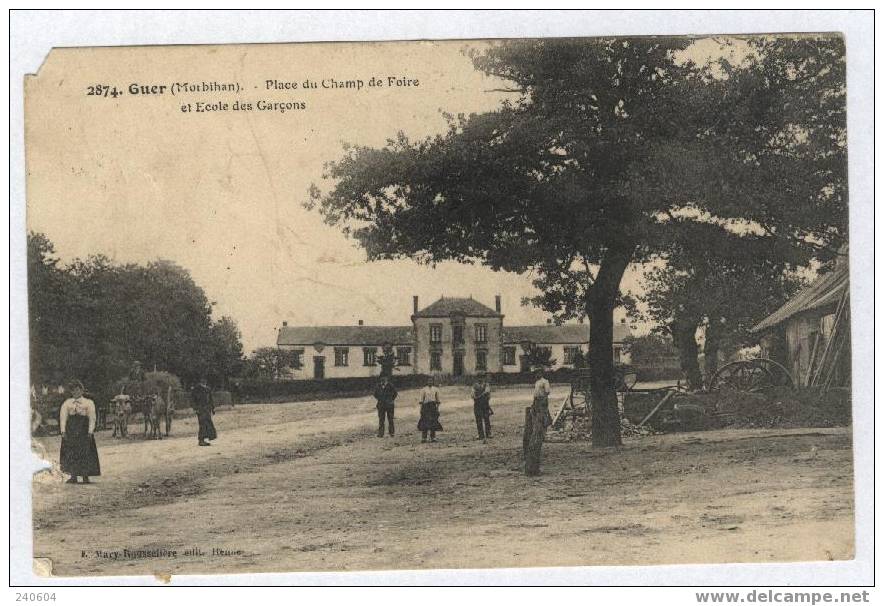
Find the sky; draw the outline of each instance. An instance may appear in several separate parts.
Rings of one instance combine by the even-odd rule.
[[[520,301],[536,293],[529,276],[495,272],[483,267],[446,263],[431,268],[406,260],[366,263],[363,250],[302,206],[312,182],[327,190],[331,184],[323,179],[323,164],[342,157],[344,143],[379,147],[401,130],[414,139],[443,131],[442,111],[454,114],[486,111],[498,107],[505,93],[493,91],[502,85],[475,70],[464,50],[483,47],[484,42],[447,42],[194,46],[73,49],[54,49],[36,76],[26,82],[26,143],[28,228],[51,238],[62,261],[101,253],[120,263],[169,259],[188,269],[214,304],[214,316],[230,315],[238,322],[246,351],[274,344],[278,327],[286,320],[290,325],[409,324],[414,294],[424,307],[441,296],[470,296],[492,307],[495,295],[502,295],[506,325],[544,323],[548,316]],[[128,91],[129,84],[170,86],[175,82],[217,82],[239,83],[241,93],[123,95],[117,98],[86,95],[87,87],[105,83]],[[305,111],[262,111],[182,112],[181,105],[198,102],[232,102],[295,101],[306,103]],[[331,88],[301,89],[307,78],[313,82],[363,80],[363,89]],[[419,81],[419,85],[377,88],[366,86],[371,78]],[[639,270],[633,267],[624,278],[623,289],[637,291]],[[266,80],[298,83],[297,90],[267,90]],[[697,48],[707,55],[717,44],[705,43]]]

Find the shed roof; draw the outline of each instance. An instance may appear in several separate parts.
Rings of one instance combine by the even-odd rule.
[[[799,292],[773,313],[752,328],[752,333],[758,333],[766,331],[784,322],[795,315],[837,303],[840,298],[849,286],[849,266],[847,262],[840,262],[830,271],[820,275],[808,286]]]
[[[316,343],[322,343],[328,345],[374,345],[378,346],[388,343],[392,345],[409,345],[413,343],[413,327],[409,326],[284,326],[278,331],[277,346],[306,345],[312,345]]]
[[[454,313],[459,313],[465,316],[472,317],[501,317],[501,314],[479,302],[471,298],[445,297],[441,297],[440,299],[414,314],[414,317],[448,317]]]

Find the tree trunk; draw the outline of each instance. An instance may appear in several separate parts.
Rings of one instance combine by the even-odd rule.
[[[718,370],[718,358],[721,340],[721,328],[715,320],[710,319],[706,327],[704,347],[704,367],[703,372],[705,383],[708,386],[711,379]]]
[[[633,247],[610,248],[600,266],[597,277],[590,291],[587,314],[590,319],[589,371],[592,418],[591,434],[594,447],[618,446],[622,444],[620,418],[615,383],[613,352],[613,313],[619,293],[619,285],[626,268],[631,261]]]
[[[531,407],[527,407],[525,413],[525,424],[523,436],[523,454],[525,462],[525,473],[529,476],[536,476],[540,474],[542,447],[545,435],[546,428],[545,419],[545,411],[541,410],[535,402]]]
[[[679,352],[681,368],[687,380],[689,389],[697,390],[702,388],[702,377],[699,366],[698,359],[699,350],[695,336],[697,324],[689,321],[677,320],[672,327],[673,340]]]

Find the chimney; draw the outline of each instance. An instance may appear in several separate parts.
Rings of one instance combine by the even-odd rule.
[[[287,321],[283,321],[282,324],[283,327],[287,327],[288,325]]]
[[[418,306],[419,300],[417,295],[413,295],[413,313],[417,315],[419,307]]]
[[[498,314],[501,313],[501,294],[500,296],[499,294],[495,296],[495,309]]]
[[[358,326],[360,326],[360,327],[364,325],[364,323],[362,319],[359,319],[358,322]]]

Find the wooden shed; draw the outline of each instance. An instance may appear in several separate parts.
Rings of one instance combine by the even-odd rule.
[[[782,364],[789,370],[797,386],[846,386],[850,384],[850,324],[849,265],[846,248],[832,268],[820,274],[810,285],[803,289],[776,311],[753,327],[752,332],[758,335],[763,355]]]

